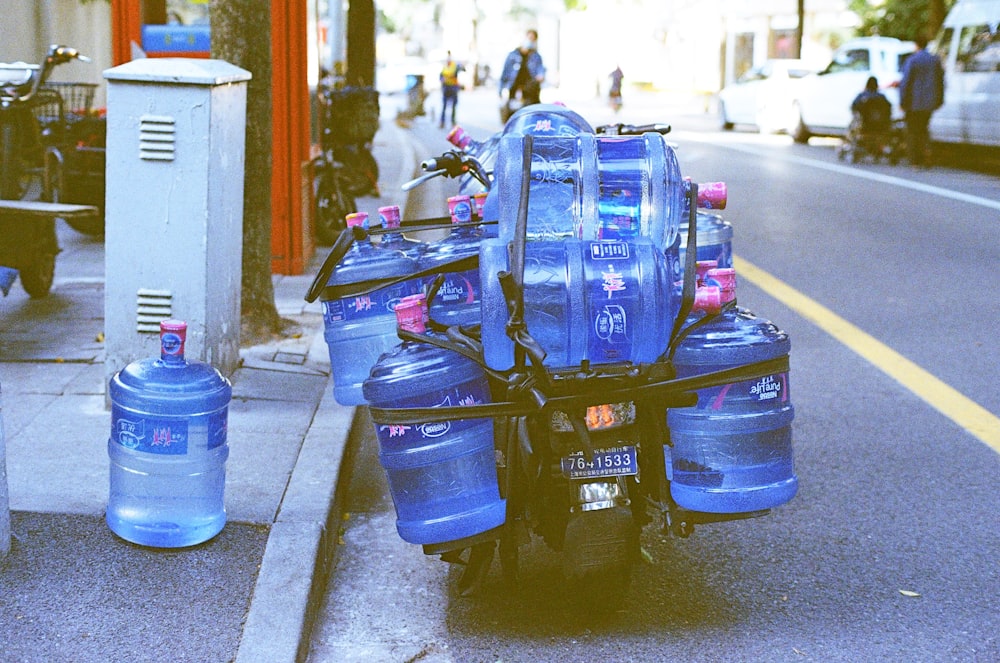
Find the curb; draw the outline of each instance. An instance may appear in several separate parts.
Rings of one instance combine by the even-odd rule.
[[[320,609],[330,571],[335,563],[343,497],[338,489],[347,466],[343,461],[350,456],[348,444],[356,418],[356,409],[337,405],[328,383],[302,444],[276,518],[272,524],[235,659],[236,663],[290,663],[306,659],[316,616]],[[400,182],[411,178],[416,168],[416,154],[411,142],[391,118],[382,117],[382,129],[391,129],[379,140],[400,147],[393,157],[400,160]],[[307,362],[329,363],[327,348],[320,328],[309,349]],[[400,207],[405,210],[405,196],[401,196]]]

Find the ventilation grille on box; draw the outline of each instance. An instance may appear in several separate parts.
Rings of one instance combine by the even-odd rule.
[[[160,333],[160,321],[172,319],[172,292],[165,290],[139,289],[137,293],[137,332]]]
[[[146,160],[153,160],[170,161],[174,160],[176,135],[174,118],[167,116],[144,115],[140,117],[139,154],[140,158]]]

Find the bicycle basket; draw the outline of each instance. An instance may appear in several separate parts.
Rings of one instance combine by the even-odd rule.
[[[41,90],[55,92],[63,99],[63,114],[78,117],[88,116],[92,111],[97,84],[73,82],[47,82]]]

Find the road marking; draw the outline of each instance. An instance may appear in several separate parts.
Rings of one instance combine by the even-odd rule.
[[[1000,454],[1000,419],[944,382],[825,307],[765,271],[734,255],[734,266],[738,275],[753,283],[784,304],[813,323],[898,382],[955,423],[995,451]]]
[[[979,206],[1000,210],[1000,200],[990,199],[916,181],[843,165],[835,164],[810,158],[758,149],[752,146],[727,142],[721,143],[693,134],[684,133],[684,138],[751,154],[809,166],[845,175],[905,188]]]

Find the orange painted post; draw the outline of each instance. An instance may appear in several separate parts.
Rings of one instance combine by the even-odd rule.
[[[310,120],[307,75],[307,14],[306,3],[275,3],[271,5],[272,54],[273,157],[272,186],[272,272],[284,274],[303,274],[314,251],[308,195],[309,125]]]
[[[126,63],[132,59],[131,48],[131,42],[139,43],[141,31],[141,20],[139,4],[137,0],[112,0],[112,59],[115,66]]]

